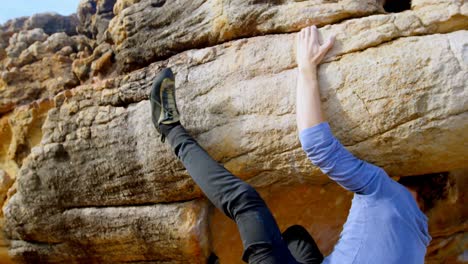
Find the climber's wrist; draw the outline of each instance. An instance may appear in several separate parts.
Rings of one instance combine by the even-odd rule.
[[[298,70],[301,75],[314,79],[317,79],[317,70],[318,66],[314,64],[310,64],[306,65],[302,65],[298,66]]]

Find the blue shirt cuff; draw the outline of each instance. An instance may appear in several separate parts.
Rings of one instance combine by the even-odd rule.
[[[307,128],[303,130],[299,133],[299,138],[301,143],[303,147],[316,145],[317,143],[321,143],[328,140],[333,137],[329,124],[327,122],[323,122],[309,128]]]

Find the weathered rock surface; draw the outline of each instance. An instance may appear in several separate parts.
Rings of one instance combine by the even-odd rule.
[[[451,34],[404,38],[387,45],[343,56],[340,60],[323,65],[320,71],[320,77],[325,111],[338,137],[361,157],[376,163],[394,175],[412,175],[463,167],[465,148],[458,143],[465,138],[467,103],[463,101],[466,83],[465,47],[468,31],[459,31]],[[38,209],[42,212],[48,208],[102,207],[177,201],[196,198],[200,195],[166,146],[161,145],[149,119],[149,105],[145,98],[152,78],[159,68],[159,63],[126,78],[85,87],[64,94],[56,98],[57,109],[51,110],[44,126],[44,134],[41,144],[33,149],[19,173],[18,191],[27,201],[13,200],[8,204],[7,221],[23,212],[28,220]],[[183,121],[214,157],[222,162],[237,175],[247,179],[256,187],[297,182],[322,183],[328,182],[306,160],[298,145],[294,121],[294,96],[295,74],[293,55],[294,35],[276,35],[242,40],[208,49],[187,52],[166,62],[176,69]],[[31,224],[32,231],[19,228],[17,223],[9,221],[10,229],[18,233],[18,238],[43,241],[36,228],[45,231],[41,224]],[[385,60],[373,61],[378,54],[385,54]],[[416,70],[417,74],[405,75],[408,69]],[[118,105],[129,100],[135,100],[131,105]],[[413,50],[424,50],[427,52],[414,54]],[[277,49],[291,52],[276,53]],[[449,81],[443,76],[451,76]]]
[[[238,38],[264,34],[292,32],[311,24],[323,25],[336,22],[348,18],[366,16],[383,10],[376,0],[356,1],[342,0],[330,3],[326,1],[305,1],[295,2],[273,1],[257,1],[205,0],[189,1],[185,0],[173,1],[158,1],[142,0],[119,12],[109,25],[109,32],[115,47],[117,59],[125,71],[140,66],[145,65],[154,60],[166,57],[187,49],[207,46]]]
[[[121,11],[110,23],[109,32],[114,43],[117,59],[123,69],[132,69],[155,59],[166,57],[186,49],[211,45],[237,38],[262,34],[281,33],[295,31],[310,24],[323,25],[330,24],[348,18],[364,16],[383,11],[378,1],[345,1],[326,3],[314,1],[305,1],[294,3],[273,3],[269,2],[253,3],[242,1],[198,1],[197,4],[187,1],[141,1]],[[359,39],[366,38],[375,45],[402,36],[452,31],[465,28],[468,23],[467,14],[467,4],[459,1],[448,1],[436,4],[430,1],[423,3],[415,3],[415,11],[382,16],[377,18],[371,17],[363,21],[353,20],[342,25],[337,36],[347,40],[344,49],[358,50],[366,47],[358,47]]]
[[[79,80],[72,70],[72,62],[79,56],[89,56],[88,53],[92,53],[93,42],[82,36],[75,36],[71,37],[64,33],[56,33],[49,36],[44,33],[43,29],[38,28],[32,30],[15,33],[9,40],[10,44],[6,49],[6,55],[0,68],[0,114],[6,113],[12,110],[15,106],[29,103],[35,100],[49,98],[64,90],[75,87],[80,83]]]
[[[46,34],[50,35],[56,33],[60,32],[64,32],[71,36],[76,34],[76,27],[78,24],[78,20],[76,16],[77,15],[63,16],[56,13],[43,13],[39,14],[36,14],[30,17],[23,17],[14,19],[7,21],[4,25],[0,27],[3,31],[7,32],[14,33],[18,32],[22,30],[29,30],[37,28],[42,28]]]
[[[79,81],[74,74],[71,67],[74,60],[85,51],[92,53],[93,41],[83,36],[75,36],[78,23],[77,15],[63,16],[52,13],[46,13],[10,20],[0,27],[0,115],[12,111],[15,106],[27,104],[35,100],[50,98],[61,91],[77,86]]]
[[[150,261],[157,263],[205,263],[208,252],[208,233],[206,216],[207,210],[206,203],[199,201],[194,202],[176,203],[168,205],[154,205],[95,208],[77,208],[65,210],[50,209],[46,212],[41,213],[40,208],[23,214],[15,212],[15,221],[24,228],[14,230],[12,237],[10,253],[15,261],[29,263],[39,261],[43,263],[84,263],[146,263]],[[17,204],[14,200],[23,199],[20,195],[16,195],[11,202]],[[16,210],[12,206],[5,211]],[[48,217],[36,217],[41,214]],[[27,239],[23,238],[27,232]],[[35,228],[40,226],[44,228]]]
[[[29,155],[31,148],[39,144],[42,138],[42,125],[47,116],[48,112],[54,105],[53,101],[49,100],[44,100],[40,101],[37,101],[28,106],[16,108],[13,112],[3,116],[0,119],[0,138],[2,139],[0,142],[0,166],[10,177],[15,178],[18,170],[21,167],[23,159]]]
[[[428,250],[427,263],[462,263],[466,233],[467,205],[462,190],[466,189],[466,153],[468,58],[468,5],[463,1],[413,0],[412,10],[384,15],[383,1],[306,1],[290,3],[286,1],[211,1],[82,0],[78,9],[78,32],[87,36],[47,31],[47,21],[27,18],[12,20],[0,28],[0,191],[5,217],[0,217],[0,226],[9,239],[0,238],[0,257],[5,256],[7,247],[16,263],[118,263],[122,262],[171,263],[204,263],[209,251],[214,250],[221,258],[221,263],[240,263],[240,244],[235,237],[235,226],[218,213],[212,213],[202,195],[166,145],[161,144],[150,120],[148,94],[152,80],[162,67],[171,66],[176,73],[177,95],[184,124],[213,156],[233,172],[259,189],[276,215],[281,228],[298,223],[310,230],[326,254],[332,249],[347,214],[351,194],[342,191],[309,163],[298,144],[294,112],[296,73],[294,57],[294,32],[307,25],[318,24],[323,38],[335,33],[337,41],[319,71],[323,107],[336,136],[357,156],[383,167],[391,176],[408,176],[450,171],[447,192],[429,213],[431,235],[435,238]],[[127,75],[121,72],[138,68]]]
[[[96,39],[100,44],[104,39],[104,34],[109,24],[110,20],[114,17],[113,8],[116,0],[81,0],[78,7],[77,12],[79,21],[79,25],[77,28],[78,32],[87,36],[87,37]]]

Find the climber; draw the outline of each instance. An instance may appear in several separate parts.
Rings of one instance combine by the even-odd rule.
[[[329,125],[325,122],[320,107],[320,100],[317,76],[317,67],[334,42],[332,37],[321,46],[318,41],[318,31],[314,25],[301,31],[297,36],[297,53],[298,74],[296,112],[300,141],[308,157],[333,180],[355,194],[349,216],[339,240],[332,253],[325,259],[311,236],[302,226],[294,225],[281,234],[274,218],[263,200],[252,187],[233,175],[220,164],[213,160],[209,155],[190,135],[181,124],[175,98],[175,83],[172,71],[166,67],[154,81],[150,96],[152,120],[163,141],[167,138],[175,154],[181,161],[195,182],[215,206],[234,221],[237,225],[244,248],[242,259],[249,263],[335,263],[423,263],[427,244],[430,240],[427,230],[427,218],[419,209],[415,199],[403,186],[389,178],[382,169],[355,158],[332,136]]]

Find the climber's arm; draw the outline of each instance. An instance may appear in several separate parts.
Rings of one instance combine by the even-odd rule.
[[[317,67],[327,52],[333,45],[334,39],[330,38],[327,42],[322,45],[319,44],[318,37],[318,32],[317,27],[313,26],[301,30],[297,35],[296,61],[297,60],[299,75],[298,73],[296,100],[296,110],[298,131],[301,131],[308,128],[325,121],[324,120],[321,109],[320,95],[319,90],[317,74]]]
[[[384,171],[378,167],[358,159],[345,149],[337,139],[332,134],[329,126],[322,115],[320,97],[317,74],[317,66],[333,44],[333,37],[321,46],[318,41],[318,30],[314,27],[310,27],[302,30],[298,35],[297,40],[297,52],[298,74],[296,106],[297,124],[300,135],[301,144],[311,161],[332,179],[345,188],[356,193],[366,194],[370,194],[377,190],[383,181],[389,180]]]

